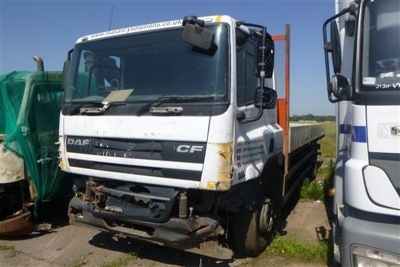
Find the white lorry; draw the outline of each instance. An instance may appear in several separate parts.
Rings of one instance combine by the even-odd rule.
[[[327,20],[323,26],[323,31],[326,67],[326,73],[329,101],[336,103],[337,133],[337,155],[334,179],[334,201],[333,212],[335,216],[333,224],[334,248],[334,260],[344,266],[400,266],[400,83],[400,1],[368,0],[351,2],[342,0],[337,2],[335,15]]]
[[[324,136],[324,127],[320,124],[294,125],[289,132],[288,112],[289,94],[278,100],[274,82],[274,42],[263,26],[237,21],[227,15],[197,18],[193,16],[178,20],[131,27],[94,34],[79,38],[73,50],[69,52],[65,67],[65,93],[60,120],[59,133],[61,168],[75,176],[74,188],[76,196],[71,199],[68,213],[72,224],[90,225],[105,231],[220,259],[230,259],[234,253],[227,244],[233,239],[237,251],[255,256],[263,251],[273,230],[273,223],[290,194],[306,175],[314,176],[319,145],[317,141]],[[286,34],[275,37],[288,39],[289,26]],[[287,70],[285,80],[289,81]],[[286,56],[289,51],[287,43]]]

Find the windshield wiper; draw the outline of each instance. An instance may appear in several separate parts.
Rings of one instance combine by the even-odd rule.
[[[81,109],[85,108],[89,108],[98,107],[104,105],[100,102],[96,102],[98,101],[94,102],[86,102],[82,104],[80,104],[71,110],[69,113],[71,115],[81,114]],[[71,106],[71,103],[70,104]]]
[[[102,102],[101,104],[104,106],[100,107],[102,106],[98,107],[94,106],[86,107],[81,107],[80,110],[80,115],[99,115],[104,114],[108,107],[109,107],[111,103],[107,102],[106,103]]]
[[[140,116],[141,114],[150,110],[150,108],[157,107],[165,103],[179,103],[196,102],[207,101],[216,99],[216,97],[214,96],[207,96],[203,97],[199,96],[189,96],[191,97],[185,96],[162,96],[146,104],[139,109],[137,111],[135,115]]]
[[[81,107],[80,110],[80,115],[100,115],[104,114],[107,109],[111,106],[115,107],[116,106],[126,105],[126,102],[103,102],[97,104],[101,104],[100,107],[94,107],[96,106],[88,107]],[[102,105],[104,106],[101,106]]]
[[[83,115],[100,115],[104,114],[107,109],[112,105],[113,106],[120,105],[124,105],[127,103],[109,102],[86,102],[84,103],[79,105],[73,109],[70,113],[70,115],[74,115],[78,114]]]

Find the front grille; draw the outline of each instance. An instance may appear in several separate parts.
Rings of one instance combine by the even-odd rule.
[[[206,151],[206,143],[198,142],[155,141],[126,139],[102,138],[91,138],[72,136],[67,136],[67,152],[71,152],[76,153],[104,157],[104,160],[98,161],[79,159],[69,158],[69,166],[74,167],[131,174],[159,177],[166,177],[170,178],[197,181],[201,180],[201,171],[197,170],[166,168],[155,165],[151,166],[129,165],[124,163],[122,159],[133,159],[163,161],[169,162],[186,163],[203,164]],[[112,164],[106,159],[111,157],[115,159],[121,158],[121,163],[116,163],[114,159]]]

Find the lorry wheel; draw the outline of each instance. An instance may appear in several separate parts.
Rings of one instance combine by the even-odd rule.
[[[256,256],[265,250],[269,240],[271,238],[274,218],[274,214],[271,199],[265,198],[263,202],[255,207],[251,211],[243,209],[242,211],[233,215],[232,227],[233,233],[233,238],[237,251],[246,255],[252,256]]]

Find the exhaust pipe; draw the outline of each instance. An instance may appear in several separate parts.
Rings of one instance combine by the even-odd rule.
[[[44,64],[42,58],[40,56],[34,55],[33,58],[35,61],[37,65],[37,71],[44,71]]]

